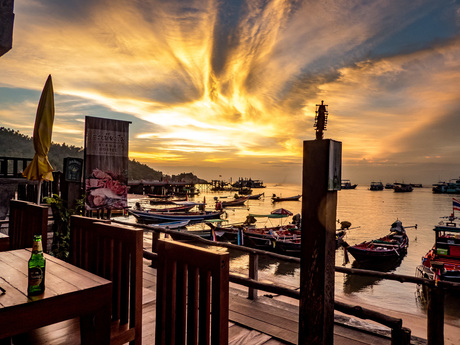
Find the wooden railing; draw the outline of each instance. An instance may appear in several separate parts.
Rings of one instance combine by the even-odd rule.
[[[0,157],[0,177],[5,178],[15,178],[22,177],[22,174],[21,174],[32,160],[31,158],[25,158],[5,157]]]
[[[168,235],[179,235],[206,245],[223,247],[244,252],[249,255],[249,274],[247,278],[234,274],[229,275],[231,282],[248,287],[248,299],[257,299],[257,291],[261,290],[271,293],[286,296],[298,300],[301,293],[297,290],[277,285],[258,281],[258,260],[261,255],[289,262],[300,264],[300,258],[286,256],[279,254],[222,242],[216,242],[182,231],[154,228],[147,225],[135,224],[127,222],[111,220],[121,224],[141,227],[153,233],[152,252],[144,251],[144,258],[150,259],[154,265],[157,256],[155,246],[160,233]],[[444,337],[444,295],[446,291],[453,290],[460,291],[460,284],[450,282],[440,281],[437,284],[432,280],[411,276],[335,266],[335,271],[355,275],[367,276],[396,281],[403,283],[411,283],[425,286],[428,292],[427,321],[427,334],[428,344],[442,344]],[[402,327],[402,319],[392,317],[358,306],[352,306],[335,300],[334,308],[338,311],[364,319],[369,319],[391,328],[392,344],[409,344],[411,332],[408,328]]]

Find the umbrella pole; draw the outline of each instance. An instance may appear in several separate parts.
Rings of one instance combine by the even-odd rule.
[[[43,181],[44,180],[40,180],[39,183],[38,187],[37,200],[37,205],[40,205],[41,189]]]

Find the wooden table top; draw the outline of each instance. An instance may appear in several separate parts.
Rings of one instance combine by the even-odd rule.
[[[6,292],[0,299],[0,308],[46,298],[91,288],[111,283],[111,282],[98,276],[65,262],[49,255],[45,254],[46,260],[45,291],[43,295],[27,297],[28,277],[28,268],[27,264],[31,254],[30,248],[10,251],[0,252],[0,285]]]
[[[51,256],[46,254],[45,291],[42,295],[27,297],[28,277],[28,263],[31,253],[30,248],[17,250],[0,252],[0,287],[6,292],[0,295],[0,325],[9,324],[16,329],[12,330],[1,327],[0,336],[8,336],[71,318],[106,309],[110,310],[112,282]]]

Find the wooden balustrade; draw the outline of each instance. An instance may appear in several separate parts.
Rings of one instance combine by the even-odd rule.
[[[249,255],[249,278],[238,275],[230,274],[230,282],[248,287],[248,299],[257,299],[257,290],[262,290],[271,293],[296,299],[300,299],[300,291],[273,284],[258,281],[258,259],[260,255],[264,255],[289,262],[300,263],[300,259],[260,250],[226,243],[206,240],[199,236],[181,231],[153,228],[147,225],[135,224],[135,225],[153,233],[152,251],[156,251],[156,241],[161,233],[172,235],[179,234],[183,237],[187,237],[203,244],[224,247],[245,252]],[[433,280],[411,276],[335,266],[335,272],[373,277],[407,283],[417,284],[426,287],[428,294],[427,331],[428,345],[435,344],[443,344],[444,334],[444,295],[447,290],[460,290],[460,284],[450,282],[440,281],[436,285]],[[410,338],[410,330],[402,326],[402,320],[395,318],[367,309],[335,301],[334,309],[363,319],[367,319],[377,322],[390,328],[392,336],[392,345],[409,344]],[[155,252],[144,251],[144,258],[151,260],[155,263],[157,256]],[[131,222],[113,221],[122,224],[134,226]]]
[[[22,177],[22,172],[32,160],[31,158],[24,158],[4,157],[0,157],[0,177],[7,178],[11,177],[13,178]]]

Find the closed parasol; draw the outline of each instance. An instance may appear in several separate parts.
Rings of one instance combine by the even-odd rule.
[[[23,176],[30,180],[38,180],[39,184],[37,202],[39,205],[41,186],[43,181],[53,181],[52,173],[53,169],[48,159],[48,154],[51,144],[51,138],[55,112],[54,103],[54,95],[51,75],[49,75],[42,92],[37,110],[33,135],[33,141],[35,152],[33,160],[26,168],[23,173]]]

